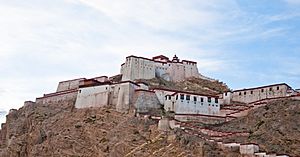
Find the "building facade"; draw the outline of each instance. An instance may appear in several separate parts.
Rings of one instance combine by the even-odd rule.
[[[130,108],[133,103],[133,98],[135,90],[141,88],[139,87],[141,86],[136,83],[129,81],[122,81],[124,82],[114,83],[108,82],[104,83],[100,83],[90,84],[90,83],[83,85],[79,86],[77,98],[75,104],[75,108],[80,108],[99,107],[110,106],[115,107],[117,111],[122,112],[127,112]]]
[[[219,100],[218,96],[212,95],[208,95],[196,93],[181,91],[167,89],[159,88],[154,88],[153,91],[156,95],[156,96],[159,101],[163,106],[165,110],[166,111],[173,112],[176,114],[187,114],[196,115],[200,114],[207,115],[215,115],[219,114],[220,109]]]
[[[169,60],[169,58],[162,55],[154,57],[152,59],[144,58],[145,57],[130,56],[126,57],[126,62],[121,65],[121,69],[122,79],[124,81],[128,80],[145,79],[151,79],[156,77],[160,77],[166,80],[171,81],[176,81],[191,77],[197,77],[201,76],[198,71],[197,64],[197,62],[185,60],[180,61],[176,55],[174,56],[172,60]]]
[[[295,91],[288,85],[284,83],[280,83],[282,84],[276,84],[258,87],[245,89],[235,90],[231,92],[227,92],[223,94],[223,103],[225,104],[229,104],[232,102],[237,102],[250,103],[266,99],[278,98],[282,97],[291,96]]]

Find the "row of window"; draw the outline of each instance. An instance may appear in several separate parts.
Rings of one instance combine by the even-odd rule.
[[[180,100],[185,100],[190,101],[191,99],[192,96],[194,102],[198,101],[198,97],[196,96],[187,95],[183,94],[180,94]],[[212,98],[211,97],[207,97],[207,102],[210,102],[208,103],[212,102]],[[165,96],[166,101],[167,100],[171,100],[171,96]],[[202,97],[200,97],[200,102],[204,102],[204,98]],[[215,98],[215,103],[218,103],[218,98]],[[178,95],[176,95],[176,100],[178,100]]]
[[[270,86],[269,91],[273,91],[273,88],[271,87]],[[276,88],[278,91],[280,89],[278,85]],[[247,95],[247,92],[245,90],[244,95]],[[261,89],[262,94],[264,91],[264,89]],[[250,91],[250,94],[253,94],[253,91]],[[239,92],[239,95],[242,95],[242,92]],[[227,94],[226,92],[225,97]]]

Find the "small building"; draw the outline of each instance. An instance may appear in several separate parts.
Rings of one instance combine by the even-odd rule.
[[[197,93],[174,90],[172,90],[159,88],[155,88],[157,89],[153,89],[157,95],[158,99],[164,106],[165,111],[168,111],[173,112],[176,114],[188,114],[195,115],[199,114],[208,115],[215,115],[219,114],[220,107],[219,103],[219,99],[218,96],[212,95],[201,94]]]
[[[285,83],[280,83],[282,84],[276,84],[258,87],[250,88],[245,89],[235,90],[231,92],[227,92],[223,94],[223,100],[222,100],[224,104],[229,104],[232,102],[237,102],[250,103],[262,100],[277,98],[279,98],[293,95],[294,91],[295,92],[290,86]]]

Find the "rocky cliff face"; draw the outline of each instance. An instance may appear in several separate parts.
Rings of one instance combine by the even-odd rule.
[[[25,106],[17,110],[13,110],[8,114],[6,123],[2,125],[3,127],[0,133],[0,156],[5,157],[58,156],[84,156],[89,157],[100,156],[109,156],[113,157],[124,156],[172,156],[177,155],[208,156],[204,154],[220,154],[219,151],[212,151],[214,146],[206,143],[195,137],[188,136],[179,131],[172,131],[167,134],[157,131],[157,121],[145,118],[135,118],[133,113],[125,114],[119,113],[109,108],[81,109],[73,109],[74,101],[64,101],[54,104],[33,104]]]

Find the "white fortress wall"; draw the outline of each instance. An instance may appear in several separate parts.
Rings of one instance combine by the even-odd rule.
[[[122,65],[121,72],[123,76],[122,77],[122,81],[132,80],[139,79],[150,79],[155,77],[155,68],[153,63],[154,62],[145,58],[138,57],[132,56],[128,56],[130,57],[126,57],[126,61],[125,64]]]
[[[161,104],[165,104],[165,100],[166,102],[165,98],[167,95],[171,95],[175,93],[174,91],[165,89],[161,89],[157,88],[158,89],[154,89],[156,95],[158,99]]]
[[[64,81],[59,82],[59,84],[57,88],[57,91],[55,92],[59,92],[73,89],[77,89],[79,86],[79,82],[83,80],[85,80],[85,78],[80,78],[76,79]]]
[[[175,107],[174,109],[176,114],[199,114],[214,115],[219,114],[220,108],[219,101],[218,103],[218,98],[213,96],[206,96],[191,94],[181,93],[179,93],[175,95]],[[176,98],[176,97],[178,97],[177,101]]]
[[[129,110],[131,105],[133,105],[133,99],[135,90],[139,88],[139,85],[136,84],[132,82],[126,82],[119,84],[120,88],[120,90],[118,96],[118,100],[116,106],[116,110],[120,112],[125,112]]]
[[[178,58],[177,59],[173,59],[171,62],[167,57],[163,56],[157,56],[152,59],[134,56],[127,56],[126,59],[125,63],[121,65],[121,69],[122,79],[123,81],[127,80],[144,79],[151,79],[157,77],[161,77],[167,80],[171,81],[175,81],[182,80],[189,77],[199,77],[200,75],[198,71],[197,64],[196,62],[184,60],[180,62]]]
[[[288,96],[288,91],[292,88],[285,84],[276,84],[272,85],[253,88],[238,90],[233,91],[231,95],[231,100],[240,102],[249,103],[265,99],[272,98],[276,98]]]
[[[81,108],[96,107],[100,107],[107,106],[109,102],[109,96],[110,86],[108,85],[102,85],[100,86],[96,86],[80,88],[78,91],[77,100],[76,98],[75,108]]]
[[[101,107],[110,105],[111,106],[115,106],[116,110],[120,112],[125,112],[129,109],[133,99],[134,91],[139,88],[139,85],[129,81],[124,81],[126,82],[114,83],[116,84],[109,83],[101,85],[99,85],[84,87],[84,86],[79,88],[77,99],[75,105],[76,108]]]
[[[65,101],[70,101],[68,100],[72,101],[76,99],[77,95],[77,90],[68,90],[70,91],[57,93],[46,94],[42,97],[38,98],[36,98],[36,103],[39,104],[46,104],[57,103]]]

